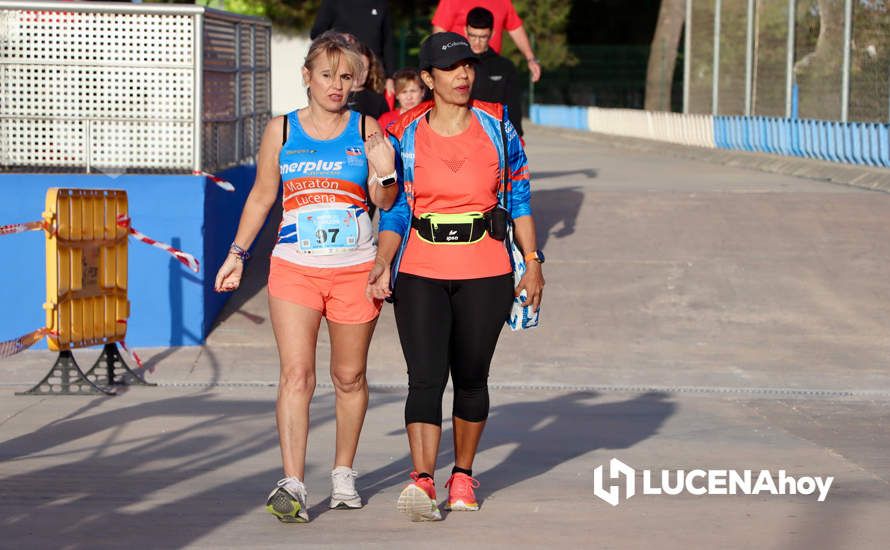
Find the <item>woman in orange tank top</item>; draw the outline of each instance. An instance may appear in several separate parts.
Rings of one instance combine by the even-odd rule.
[[[472,465],[489,411],[488,372],[497,341],[516,295],[525,290],[533,308],[538,309],[544,284],[541,265],[544,256],[536,250],[535,231],[530,207],[525,153],[502,105],[470,101],[476,58],[465,38],[453,33],[432,34],[421,47],[421,77],[435,98],[404,114],[390,130],[400,158],[401,192],[392,208],[381,213],[377,260],[369,278],[368,296],[391,299],[409,375],[409,391],[405,407],[405,420],[413,464],[412,481],[400,494],[396,507],[413,521],[441,520],[433,479],[441,436],[442,396],[450,373],[454,388],[453,420],[455,465],[448,483],[447,510],[478,511]],[[504,238],[507,220],[499,206],[499,191],[510,196],[515,238],[526,254],[527,270],[516,288]]]

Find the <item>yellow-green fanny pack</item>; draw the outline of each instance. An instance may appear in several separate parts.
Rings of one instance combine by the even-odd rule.
[[[482,240],[488,228],[488,221],[482,212],[470,212],[455,214],[427,213],[412,218],[412,227],[421,239],[432,244],[444,244],[461,245],[472,244]]]

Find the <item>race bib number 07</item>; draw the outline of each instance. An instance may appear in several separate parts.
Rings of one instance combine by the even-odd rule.
[[[342,209],[329,209],[315,210],[299,213],[297,226],[299,247],[302,252],[314,254],[332,254],[346,252],[353,250],[357,247],[359,239],[358,223],[354,209],[344,208]]]

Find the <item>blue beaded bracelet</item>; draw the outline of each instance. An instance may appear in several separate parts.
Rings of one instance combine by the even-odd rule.
[[[237,257],[243,262],[250,258],[250,253],[233,242],[230,247],[229,252]]]

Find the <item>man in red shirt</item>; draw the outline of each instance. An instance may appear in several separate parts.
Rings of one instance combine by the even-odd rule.
[[[494,25],[489,45],[495,52],[500,53],[502,44],[502,35],[504,28],[515,43],[517,48],[525,57],[534,83],[540,79],[541,67],[533,52],[521,19],[518,15],[511,0],[441,0],[438,5],[432,21],[433,27],[433,33],[449,31],[466,37],[466,18],[469,11],[476,7],[482,7],[488,9],[494,16]]]

